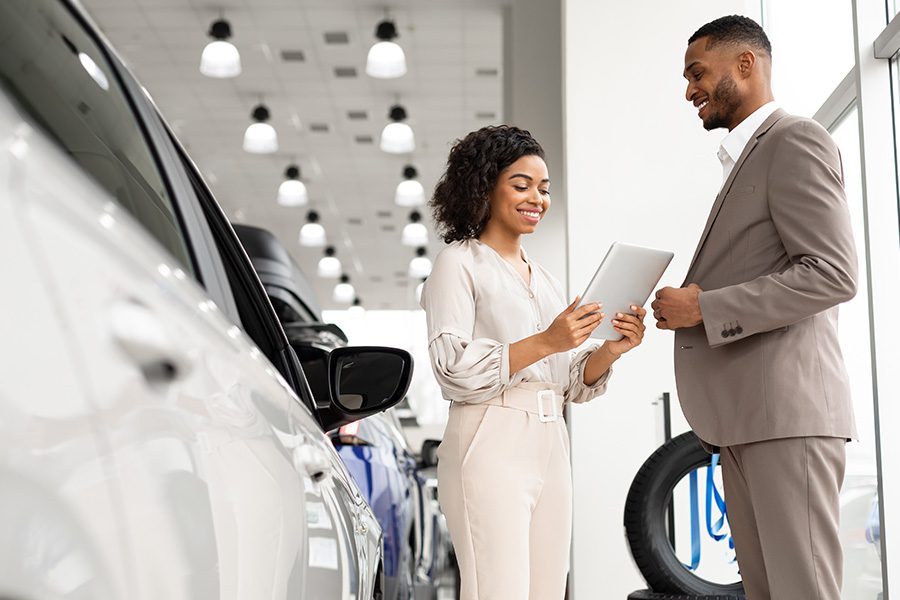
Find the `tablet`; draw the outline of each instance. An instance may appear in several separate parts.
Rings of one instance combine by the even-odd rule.
[[[611,246],[580,299],[579,306],[587,303],[598,302],[602,304],[602,311],[606,316],[601,324],[592,332],[591,337],[613,341],[621,340],[623,336],[613,328],[612,321],[617,313],[632,314],[631,305],[643,306],[659,281],[674,256],[671,252],[614,242]]]

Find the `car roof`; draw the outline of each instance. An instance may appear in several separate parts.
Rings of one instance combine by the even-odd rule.
[[[311,284],[303,272],[276,236],[267,230],[259,227],[242,224],[233,224],[234,229],[246,251],[261,280],[266,286],[275,285],[294,293],[309,312],[313,314],[317,321],[321,321],[322,310]]]

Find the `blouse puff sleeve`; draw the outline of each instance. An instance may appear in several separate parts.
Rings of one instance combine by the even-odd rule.
[[[448,246],[438,256],[422,292],[421,305],[425,309],[432,368],[446,400],[473,403],[483,402],[500,395],[510,384],[508,345],[489,338],[473,338],[475,319],[475,284],[471,258],[454,246]]]

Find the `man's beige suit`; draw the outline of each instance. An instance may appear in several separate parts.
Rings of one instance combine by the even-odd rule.
[[[845,440],[856,436],[848,379],[838,341],[838,306],[856,293],[857,259],[843,186],[840,152],[827,132],[817,123],[776,110],[752,136],[715,201],[684,283],[698,283],[703,324],[675,332],[675,363],[679,400],[690,424],[705,445],[721,447],[727,503],[741,571],[750,600],[839,600],[842,556],[837,535],[838,494],[843,477]]]

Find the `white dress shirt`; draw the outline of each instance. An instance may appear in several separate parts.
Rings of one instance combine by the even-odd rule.
[[[746,118],[723,139],[717,154],[723,168],[723,186],[752,136],[768,117],[780,107],[773,101],[763,105]]]

